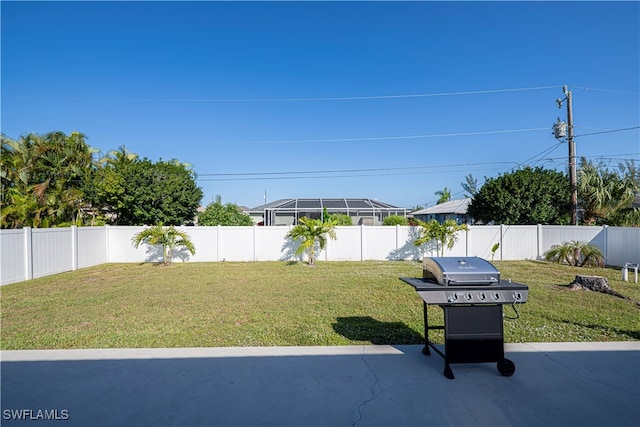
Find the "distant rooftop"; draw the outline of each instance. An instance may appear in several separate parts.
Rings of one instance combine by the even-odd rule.
[[[447,202],[442,203],[428,208],[413,212],[413,215],[423,215],[448,214],[453,214],[464,215],[467,213],[468,207],[471,202],[472,198],[466,198],[464,199],[454,200]]]
[[[281,199],[252,208],[248,209],[249,212],[261,212],[266,209],[271,210],[321,210],[325,208],[329,211],[338,210],[342,211],[347,210],[369,209],[384,210],[403,210],[403,208],[367,198],[298,198],[296,199]]]

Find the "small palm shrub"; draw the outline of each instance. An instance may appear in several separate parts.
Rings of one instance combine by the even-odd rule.
[[[454,219],[448,219],[441,223],[434,219],[427,222],[417,220],[420,227],[420,235],[414,242],[414,246],[420,246],[432,241],[436,242],[436,248],[439,256],[444,256],[444,248],[452,249],[458,239],[458,232],[468,230],[467,224],[458,224]]]
[[[336,240],[335,223],[331,221],[321,221],[304,217],[299,219],[299,224],[292,228],[285,237],[294,240],[300,240],[300,244],[296,250],[296,254],[300,255],[307,251],[308,259],[308,264],[311,266],[315,265],[315,260],[316,244],[321,251],[326,246],[327,237]]]
[[[565,263],[571,266],[593,266],[604,267],[604,256],[601,250],[597,246],[585,242],[575,241],[569,241],[559,245],[552,246],[550,250],[545,253],[545,260],[558,263]]]
[[[138,248],[141,243],[146,243],[150,245],[161,245],[163,248],[163,264],[166,266],[171,265],[173,257],[173,249],[182,247],[186,249],[193,255],[195,255],[195,247],[191,241],[188,234],[177,229],[173,226],[164,227],[162,223],[148,228],[135,235],[132,240],[133,247]]]

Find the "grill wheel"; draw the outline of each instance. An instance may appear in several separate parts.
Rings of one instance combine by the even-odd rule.
[[[509,377],[513,375],[515,371],[515,365],[511,360],[504,358],[497,362],[497,369],[500,374],[504,376]]]

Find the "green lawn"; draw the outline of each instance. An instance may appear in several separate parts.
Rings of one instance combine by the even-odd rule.
[[[115,348],[302,345],[413,344],[422,342],[423,330],[422,301],[413,289],[397,278],[422,276],[421,264],[416,262],[372,262],[320,262],[315,268],[299,263],[275,262],[243,263],[178,263],[168,267],[145,264],[109,264],[1,287],[1,349]],[[640,284],[621,282],[619,269],[580,269],[534,261],[494,262],[504,277],[530,286],[529,302],[521,306],[519,320],[504,320],[506,342],[605,341],[640,340],[640,309],[634,302],[598,293],[565,289],[576,274],[605,275],[613,288],[636,301],[640,300]],[[430,306],[430,321],[442,321],[442,309]],[[443,339],[440,331],[431,335],[440,343]],[[514,315],[510,307],[505,307],[506,316]]]

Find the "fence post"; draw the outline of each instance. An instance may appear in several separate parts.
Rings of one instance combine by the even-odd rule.
[[[33,262],[32,239],[32,227],[24,227],[24,247],[25,275],[25,280],[29,280],[33,279]]]
[[[499,245],[500,253],[500,260],[503,261],[503,255],[504,243],[503,239],[504,231],[504,224],[500,224],[500,247]]]
[[[256,262],[257,260],[257,226],[255,223],[253,226],[253,261]]]
[[[72,271],[78,270],[78,237],[77,226],[71,226],[71,267]]]
[[[538,260],[542,259],[542,247],[543,242],[542,241],[542,226],[541,224],[537,224],[537,260]]]
[[[608,225],[603,225],[603,242],[604,240],[603,247],[604,245],[603,251],[605,266],[608,265]]]
[[[468,257],[469,255],[469,227],[467,227],[467,229],[465,231],[465,256]]]
[[[221,225],[218,224],[216,227],[216,261],[220,261],[221,240]]]
[[[105,250],[107,261],[109,264],[111,256],[110,258],[109,240],[110,232],[109,225],[105,225],[104,227],[105,233],[105,242],[106,246]]]
[[[365,241],[364,234],[365,236],[364,230],[364,226],[362,223],[360,226],[360,242],[361,240],[360,249],[360,261],[364,261]]]

